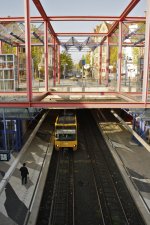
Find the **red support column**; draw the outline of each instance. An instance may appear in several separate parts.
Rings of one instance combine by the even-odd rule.
[[[107,37],[107,41],[106,50],[106,86],[108,86],[109,80],[109,37]]]
[[[57,51],[58,62],[57,67],[58,71],[57,75],[58,73],[58,84],[60,84],[60,45],[58,45],[58,53]]]
[[[28,101],[31,102],[32,100],[32,69],[31,67],[32,65],[31,60],[32,62],[31,55],[31,45],[30,28],[30,7],[29,2],[31,1],[27,0],[24,0],[25,8],[25,43],[26,59],[26,70],[27,86],[27,93]]]
[[[55,50],[55,54],[56,54],[55,58],[55,62],[56,74],[56,83],[58,79],[58,48],[57,43],[56,41]]]
[[[99,84],[101,84],[102,74],[102,45],[100,45],[100,51],[99,64]]]
[[[16,46],[16,50],[17,62],[17,75],[18,87],[19,89],[20,79],[20,75],[19,70],[20,72],[19,64],[20,66],[19,61],[19,46]]]
[[[53,39],[53,86],[56,86],[56,40],[54,36]]]
[[[48,23],[46,20],[44,23],[44,49],[45,61],[44,59],[45,66],[44,64],[45,68],[45,91],[48,91]]]
[[[2,54],[2,41],[0,41],[0,54]]]
[[[117,85],[117,91],[120,92],[121,90],[121,71],[122,57],[122,22],[119,22],[119,42],[118,57],[118,70]]]
[[[145,41],[144,58],[144,67],[143,80],[142,97],[142,101],[146,103],[147,101],[148,93],[149,83],[149,79],[150,63],[150,2],[148,1],[147,0],[148,10],[146,13],[146,24],[145,37]]]

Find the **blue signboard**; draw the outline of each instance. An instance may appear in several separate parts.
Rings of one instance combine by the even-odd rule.
[[[86,65],[85,64],[85,59],[82,59],[82,66]]]

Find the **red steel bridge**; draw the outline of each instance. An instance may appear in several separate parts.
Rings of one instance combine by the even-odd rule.
[[[16,54],[18,54],[19,48],[22,47],[25,49],[26,62],[26,81],[23,89],[13,91],[1,90],[0,107],[27,108],[27,107],[50,108],[150,108],[149,94],[150,58],[150,1],[147,0],[147,11],[145,17],[132,17],[128,15],[141,0],[131,0],[127,7],[123,11],[120,16],[48,16],[39,0],[32,0],[39,12],[40,16],[30,16],[30,0],[24,0],[24,6],[25,16],[19,17],[0,17],[0,51],[3,55],[2,47],[4,42],[16,49]],[[84,48],[93,51],[98,47],[99,61],[99,73],[97,86],[93,89],[90,83],[87,89],[84,85],[78,86],[78,84],[66,88],[61,88],[60,59],[60,46],[69,52],[71,48],[80,51]],[[123,47],[137,47],[143,50],[143,69],[140,75],[141,82],[139,87],[136,86],[137,79],[134,83],[136,88],[129,87],[125,89],[122,80]],[[97,31],[93,32],[66,32],[56,33],[51,23],[63,22],[88,22],[92,21],[103,22],[109,21],[108,31],[106,32]],[[43,86],[36,91],[33,87],[33,82],[32,59],[31,50],[32,46],[43,46],[44,50],[44,73]],[[109,80],[110,50],[111,46],[117,46],[118,50],[117,67],[117,76],[115,86],[115,88],[111,87],[102,85],[102,70],[103,46],[105,46],[107,54],[106,63],[105,78],[107,85]],[[49,48],[51,48],[52,60],[52,80],[51,85],[49,79],[49,69],[48,60]],[[131,32],[129,28],[130,24],[139,24],[137,29]],[[78,37],[86,37],[83,42],[77,40]],[[33,24],[41,24],[37,27],[33,26]],[[67,41],[63,38],[67,38]]]

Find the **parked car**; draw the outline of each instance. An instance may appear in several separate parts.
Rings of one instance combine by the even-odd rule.
[[[79,74],[74,75],[77,77],[75,78],[81,78],[81,76],[83,75]]]

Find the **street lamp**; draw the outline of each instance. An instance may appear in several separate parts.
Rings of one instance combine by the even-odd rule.
[[[42,68],[40,64],[38,65],[38,69],[39,81],[40,79],[40,72]]]

